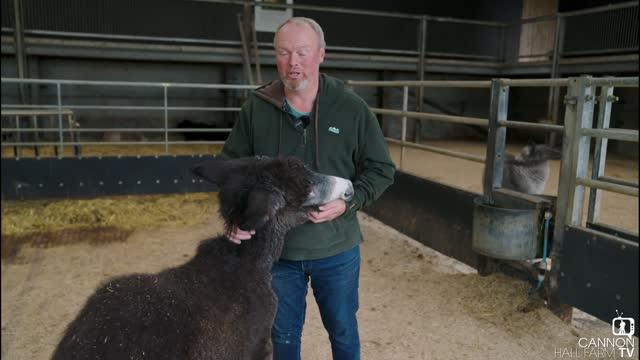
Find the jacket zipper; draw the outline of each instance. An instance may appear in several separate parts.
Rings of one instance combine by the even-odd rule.
[[[303,144],[306,145],[307,143],[307,131],[306,127],[303,131]]]

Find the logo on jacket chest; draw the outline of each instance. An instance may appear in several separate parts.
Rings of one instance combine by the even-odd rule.
[[[338,134],[340,133],[340,129],[332,126],[328,128],[328,131],[333,133]]]

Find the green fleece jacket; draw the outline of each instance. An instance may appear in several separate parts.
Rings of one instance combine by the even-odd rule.
[[[347,204],[347,211],[335,220],[318,224],[308,222],[291,230],[286,236],[282,258],[290,260],[310,260],[331,256],[354,247],[363,241],[356,213],[361,208],[379,197],[387,187],[393,183],[395,169],[382,133],[375,117],[361,97],[345,87],[343,81],[321,73],[319,88],[310,124],[305,128],[294,125],[285,102],[284,85],[279,79],[253,91],[241,110],[240,117],[224,145],[223,152],[230,157],[242,157],[260,155],[275,156],[293,156],[302,160],[318,172],[350,179],[354,186],[354,199]]]

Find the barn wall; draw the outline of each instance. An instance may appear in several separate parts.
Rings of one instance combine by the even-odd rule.
[[[556,24],[554,20],[541,22],[523,24],[521,28],[519,54],[524,57],[519,60],[523,62],[534,61],[547,60],[548,57],[533,56],[529,58],[527,55],[541,54],[553,51],[555,28]],[[522,19],[526,19],[541,16],[556,15],[558,7],[558,0],[523,0],[522,9]]]
[[[126,0],[94,0],[89,7],[83,0],[60,0],[53,2],[42,0],[32,0],[24,3],[25,29],[108,34],[187,38],[232,41],[240,41],[236,15],[242,12],[242,6],[196,1],[164,0],[140,0],[133,2]],[[317,20],[325,30],[328,43],[334,46],[350,46],[383,48],[399,50],[417,50],[418,20],[300,10],[294,10],[293,15],[311,17]],[[299,5],[312,5],[418,14],[468,19],[497,21],[516,20],[520,13],[521,1],[499,0],[469,1],[457,0],[442,2],[402,2],[350,0],[346,1],[331,1],[303,0],[293,2]],[[464,29],[465,34],[451,33],[451,25],[443,23],[433,23],[429,30],[429,41],[435,51],[473,52],[479,54],[495,54],[496,30],[485,26],[470,25]],[[2,27],[13,28],[13,1],[2,1]],[[389,36],[388,29],[394,29],[394,36]],[[265,34],[269,42],[271,36]]]

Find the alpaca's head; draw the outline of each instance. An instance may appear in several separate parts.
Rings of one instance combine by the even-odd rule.
[[[299,160],[294,158],[277,158],[257,157],[234,159],[223,157],[217,157],[194,167],[194,173],[219,186],[220,213],[227,227],[237,227],[243,230],[258,230],[274,219],[288,228],[305,222],[310,211],[316,210],[317,206],[336,199],[350,200],[353,196],[353,186],[349,180],[327,175],[318,174],[312,171]]]
[[[530,141],[527,145],[522,148],[520,154],[516,155],[516,160],[524,161],[532,163],[536,163],[543,162],[549,160],[557,160],[561,159],[561,153],[559,150],[555,149],[543,144],[536,144],[535,142]]]

